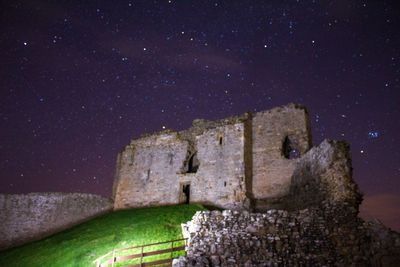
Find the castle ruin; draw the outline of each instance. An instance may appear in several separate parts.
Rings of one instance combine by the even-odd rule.
[[[134,140],[118,155],[116,174],[113,187],[114,209],[164,205],[183,203],[199,203],[226,209],[261,209],[281,200],[289,194],[293,174],[297,162],[311,147],[311,134],[308,113],[304,106],[291,104],[252,114],[250,113],[217,121],[194,120],[191,128],[180,132],[164,131]]]
[[[217,121],[194,120],[192,128],[178,132],[168,130],[134,140],[118,155],[113,190],[114,203],[96,195],[82,194],[41,193],[24,195],[0,195],[0,216],[3,222],[0,233],[4,233],[0,243],[0,250],[40,238],[100,214],[113,210],[150,206],[171,205],[181,203],[198,203],[226,209],[222,212],[217,210],[197,212],[191,221],[182,225],[183,234],[188,240],[187,255],[174,260],[173,266],[180,267],[203,266],[397,266],[400,261],[400,235],[377,222],[366,222],[357,216],[362,197],[352,177],[350,146],[344,141],[325,140],[317,146],[311,147],[310,123],[306,109],[300,105],[290,104],[266,111],[229,118]]]

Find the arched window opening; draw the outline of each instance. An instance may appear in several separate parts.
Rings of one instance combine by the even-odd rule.
[[[298,149],[296,144],[291,140],[289,136],[286,136],[283,142],[282,146],[282,150],[283,156],[287,159],[295,159],[300,157],[301,155],[299,149]]]
[[[221,137],[219,137],[219,145],[222,145],[223,138]]]

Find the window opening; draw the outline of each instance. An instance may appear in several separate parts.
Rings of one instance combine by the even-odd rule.
[[[299,148],[298,150],[296,146],[288,136],[286,136],[282,145],[282,152],[284,157],[288,159],[295,159],[300,157],[301,156],[300,153]]]
[[[196,173],[198,169],[200,164],[199,163],[197,156],[197,153],[194,153],[189,159],[188,164],[187,173]]]

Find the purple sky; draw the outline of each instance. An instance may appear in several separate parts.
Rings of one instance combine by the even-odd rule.
[[[351,143],[355,179],[367,197],[382,203],[379,210],[392,207],[386,212],[400,221],[399,209],[391,202],[400,203],[400,34],[400,11],[395,1],[110,1],[96,3],[63,1],[23,1],[5,0],[0,5],[0,193],[23,193],[37,191],[89,192],[110,196],[116,155],[133,137],[167,128],[179,130],[189,127],[194,118],[217,119],[250,111],[258,111],[293,102],[306,105],[311,115],[314,145],[326,138],[344,139]]]

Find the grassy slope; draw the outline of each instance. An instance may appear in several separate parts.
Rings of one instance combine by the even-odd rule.
[[[0,253],[0,266],[38,266],[42,267],[49,266],[53,267],[62,266],[94,266],[93,260],[115,248],[125,247],[133,245],[139,245],[181,238],[181,234],[180,223],[190,220],[196,210],[204,210],[203,206],[195,205],[179,205],[173,206],[138,209],[119,211],[102,216],[42,240],[9,250]]]

